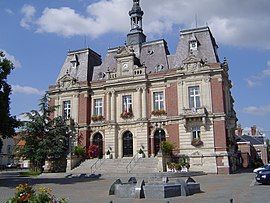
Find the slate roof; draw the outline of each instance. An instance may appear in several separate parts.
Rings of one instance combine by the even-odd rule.
[[[189,56],[189,42],[195,39],[199,42],[198,51],[194,53],[196,57],[203,60],[207,59],[207,63],[215,63],[219,62],[216,50],[217,50],[217,45],[210,31],[209,27],[202,27],[200,28],[184,30],[180,32],[180,38],[175,55],[170,55],[166,41],[162,39],[143,43],[140,45],[133,45],[137,58],[139,58],[141,64],[145,64],[147,74],[156,72],[158,67],[163,71],[180,67],[183,65],[183,61]],[[95,81],[100,80],[100,74],[104,75],[108,70],[111,72],[115,72],[117,67],[115,56],[119,47],[109,49],[102,64],[99,55],[90,49],[86,49],[69,52],[59,75],[57,81],[65,75],[68,71],[71,76],[81,81]],[[76,68],[71,68],[71,61],[75,59],[75,54],[79,63]]]
[[[68,73],[71,77],[76,78],[79,82],[90,81],[91,81],[92,78],[93,66],[98,65],[101,63],[101,57],[97,53],[92,50],[88,48],[84,49],[72,51],[69,51],[63,65],[59,74],[57,78],[56,82],[62,78]],[[74,67],[72,63],[77,63],[75,67]]]
[[[219,59],[217,53],[217,49],[218,47],[213,36],[212,35],[209,27],[203,27],[199,28],[185,30],[180,31],[180,39],[177,48],[176,52],[173,56],[173,58],[170,62],[170,67],[173,68],[181,67],[183,63],[182,62],[188,57],[189,53],[189,41],[190,41],[194,40],[194,36],[196,38],[199,44],[198,49],[198,53],[196,53],[196,57],[205,60],[206,58],[208,63],[215,63],[219,62]]]
[[[239,142],[250,142],[251,145],[263,145],[264,143],[264,137],[262,136],[253,136],[247,135],[243,135],[241,136],[237,136],[236,141]]]

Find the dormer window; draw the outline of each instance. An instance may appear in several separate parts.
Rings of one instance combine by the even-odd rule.
[[[78,60],[76,55],[75,53],[70,61],[71,65],[72,68],[76,68],[78,65]]]
[[[190,52],[197,51],[198,49],[199,43],[194,33],[190,36],[189,43],[189,48]]]
[[[197,41],[190,41],[190,51],[196,51],[198,46],[198,45]]]

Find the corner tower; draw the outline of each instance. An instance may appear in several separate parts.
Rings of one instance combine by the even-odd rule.
[[[132,11],[129,11],[130,20],[131,20],[130,26],[131,26],[130,32],[127,36],[127,45],[131,45],[140,44],[144,43],[146,41],[146,37],[143,32],[142,25],[142,17],[144,13],[141,8],[140,5],[140,0],[133,0],[133,6],[131,10]]]

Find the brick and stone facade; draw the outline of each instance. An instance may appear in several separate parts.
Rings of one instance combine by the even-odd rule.
[[[109,49],[103,63],[99,54],[88,48],[69,52],[55,84],[49,87],[49,93],[53,103],[60,106],[55,114],[74,119],[77,130],[75,143],[87,147],[96,142],[97,137],[102,137],[102,154],[109,150],[114,158],[121,158],[127,156],[134,156],[141,148],[147,156],[155,156],[161,140],[169,140],[175,144],[176,153],[190,156],[191,170],[198,170],[213,173],[229,173],[232,164],[230,160],[234,153],[233,148],[229,143],[233,143],[236,119],[236,115],[233,106],[233,101],[230,90],[231,84],[228,73],[228,65],[226,61],[220,62],[217,53],[217,44],[208,27],[204,27],[180,31],[180,40],[175,54],[170,54],[165,39],[147,42],[142,29],[142,17],[143,13],[140,8],[138,0],[134,0],[134,4],[130,13],[132,25],[131,31],[128,35],[128,44],[123,46]],[[194,140],[201,141],[199,146],[190,143]]]

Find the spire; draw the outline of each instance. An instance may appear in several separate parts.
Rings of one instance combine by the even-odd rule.
[[[140,5],[140,0],[133,0],[133,6],[129,13],[131,23],[130,24],[131,27],[130,32],[128,35],[127,43],[128,45],[135,44],[140,44],[146,41],[146,37],[143,33],[142,24],[142,17],[144,13],[141,8]]]

